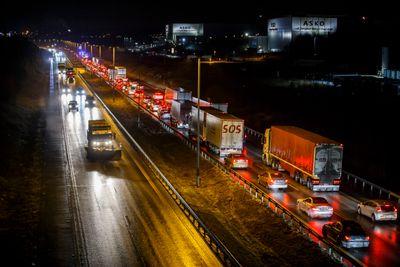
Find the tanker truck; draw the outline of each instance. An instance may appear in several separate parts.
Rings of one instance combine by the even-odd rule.
[[[340,186],[342,170],[343,149],[343,145],[337,142],[322,136],[294,126],[273,126],[267,129],[264,136],[262,160],[274,169],[283,170],[287,171],[296,182],[305,185],[313,191],[338,191]]]

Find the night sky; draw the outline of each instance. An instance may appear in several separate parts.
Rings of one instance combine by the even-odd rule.
[[[83,34],[110,33],[121,33],[144,34],[163,32],[165,23],[178,22],[191,22],[242,23],[255,23],[260,22],[268,17],[287,15],[313,15],[317,14],[332,15],[352,14],[357,16],[366,15],[374,15],[384,17],[391,16],[386,10],[394,10],[387,6],[367,6],[363,5],[349,6],[342,1],[324,1],[320,3],[316,2],[297,1],[293,3],[286,1],[245,1],[241,4],[207,0],[197,1],[151,1],[147,0],[139,1],[110,1],[108,5],[103,2],[85,1],[69,1],[64,0],[48,2],[31,2],[28,6],[19,1],[12,1],[7,3],[8,7],[2,2],[1,7],[2,13],[0,17],[0,31],[21,30],[29,29],[42,32],[65,31],[69,29],[76,33]]]

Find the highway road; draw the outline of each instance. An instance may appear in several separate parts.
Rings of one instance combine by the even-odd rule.
[[[53,68],[53,76],[56,81],[58,93],[53,97],[59,97],[68,156],[65,161],[70,173],[70,182],[72,205],[78,251],[86,265],[93,266],[221,266],[220,262],[169,195],[152,176],[119,131],[117,131],[117,140],[123,144],[123,156],[121,160],[113,162],[103,161],[87,161],[84,147],[87,141],[86,137],[87,123],[89,119],[109,118],[99,106],[92,108],[84,108],[85,96],[76,96],[76,87],[84,87],[87,95],[89,92],[79,79],[73,84],[67,84],[62,76],[58,77],[57,70]],[[68,101],[72,99],[76,99],[79,104],[79,111],[68,111]],[[62,88],[70,88],[72,93],[62,93]]]
[[[370,236],[370,247],[359,249],[347,249],[351,254],[369,266],[400,266],[400,244],[399,239],[400,231],[398,222],[385,222],[373,223],[369,218],[358,215],[356,211],[357,204],[361,199],[357,199],[341,192],[313,192],[289,178],[289,189],[282,191],[272,191],[264,187],[263,190],[285,207],[292,211],[315,231],[321,234],[322,225],[340,218],[351,219],[359,222]],[[311,219],[305,214],[298,211],[296,205],[297,199],[306,197],[309,196],[320,196],[325,197],[334,208],[334,215],[330,220],[324,219]],[[246,179],[257,184],[257,174],[265,170],[270,170],[261,161],[261,153],[260,149],[255,147],[250,144],[246,144],[245,152],[250,158],[250,166],[248,170],[237,171]],[[147,84],[145,89],[148,93],[157,90]]]

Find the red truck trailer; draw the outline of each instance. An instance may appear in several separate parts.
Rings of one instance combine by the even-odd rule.
[[[305,185],[314,191],[338,191],[340,186],[340,182],[342,171],[343,145],[330,139],[294,126],[273,126],[265,131],[262,159],[265,163],[275,169],[279,169],[288,171],[291,177],[301,184]]]

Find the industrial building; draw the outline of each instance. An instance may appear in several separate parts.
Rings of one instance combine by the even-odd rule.
[[[203,24],[183,23],[175,23],[171,24],[167,24],[165,29],[167,42],[168,41],[175,43],[175,44],[180,43],[184,44],[192,40],[193,39],[197,39],[197,37],[202,37],[204,34],[204,28]]]
[[[285,50],[286,47],[298,37],[306,35],[310,35],[315,37],[322,36],[327,36],[336,32],[337,30],[337,17],[299,17],[287,16],[289,17],[274,18],[268,20],[268,26],[267,33],[268,39],[267,52],[279,52]]]

